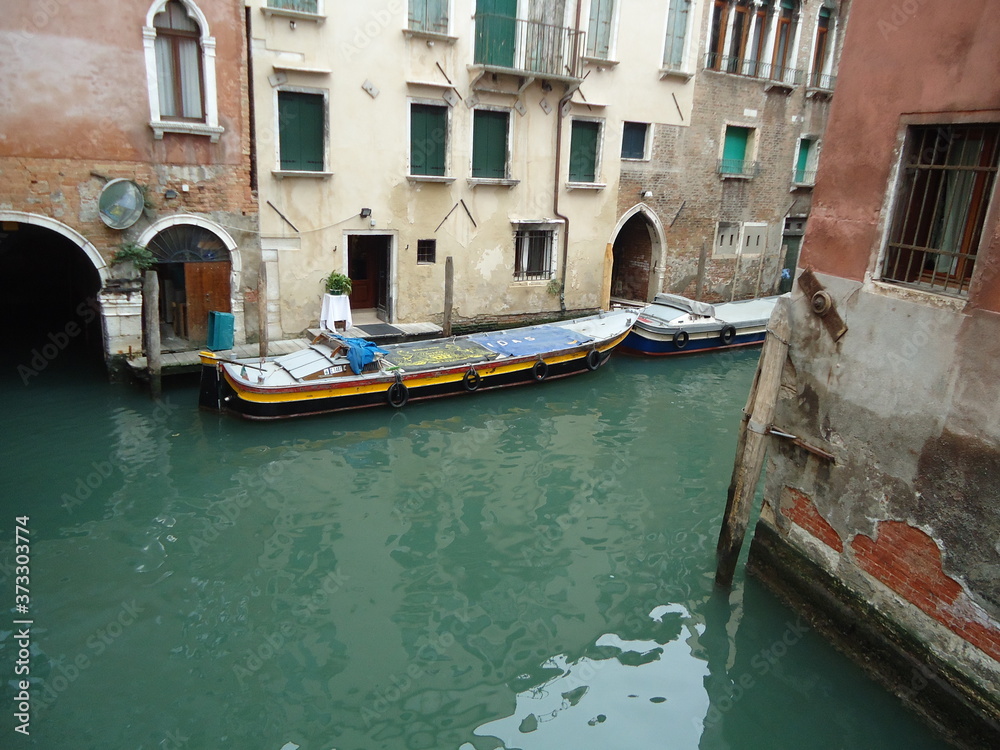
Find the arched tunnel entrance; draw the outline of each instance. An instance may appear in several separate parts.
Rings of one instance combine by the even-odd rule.
[[[611,295],[615,298],[643,302],[649,301],[654,291],[651,284],[655,279],[653,275],[654,262],[661,248],[654,225],[643,211],[637,211],[624,222],[614,240]]]
[[[101,317],[97,299],[101,286],[100,275],[84,251],[70,239],[51,229],[23,222],[3,221],[0,226],[0,362],[5,372],[13,370],[26,385],[45,369],[87,366],[88,371],[103,367],[103,342]]]

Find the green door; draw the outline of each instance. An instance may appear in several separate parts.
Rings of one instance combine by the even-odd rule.
[[[745,159],[750,129],[741,127],[729,126],[726,130],[722,161],[720,172],[727,174],[743,174],[745,170]]]
[[[514,68],[517,0],[477,0],[476,15],[475,63],[510,68]]]

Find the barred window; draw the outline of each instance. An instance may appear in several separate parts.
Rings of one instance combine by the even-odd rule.
[[[547,280],[552,278],[554,273],[552,248],[554,244],[555,231],[551,229],[538,229],[520,228],[515,233],[515,258],[514,279],[518,281],[535,280]]]
[[[967,296],[997,169],[1000,128],[997,124],[911,126],[907,132],[900,180],[882,270],[882,279],[953,296]]]
[[[436,239],[422,239],[417,241],[417,264],[434,264],[436,261]]]

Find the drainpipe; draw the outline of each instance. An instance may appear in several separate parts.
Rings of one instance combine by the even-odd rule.
[[[570,87],[569,91],[560,100],[557,112],[556,148],[553,193],[553,211],[556,218],[564,221],[563,247],[561,268],[560,301],[560,310],[562,314],[566,312],[565,292],[566,284],[569,247],[570,219],[559,211],[563,121],[565,108],[575,92],[576,87]],[[577,34],[576,41],[576,60],[583,53],[579,48],[579,33],[582,11],[582,0],[577,0],[574,30]]]

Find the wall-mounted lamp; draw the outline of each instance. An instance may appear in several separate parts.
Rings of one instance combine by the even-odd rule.
[[[360,214],[361,218],[367,218],[371,216],[372,212],[373,211],[369,208],[362,208]]]
[[[641,194],[641,197],[647,199],[652,197],[654,193],[650,190],[643,190]]]

